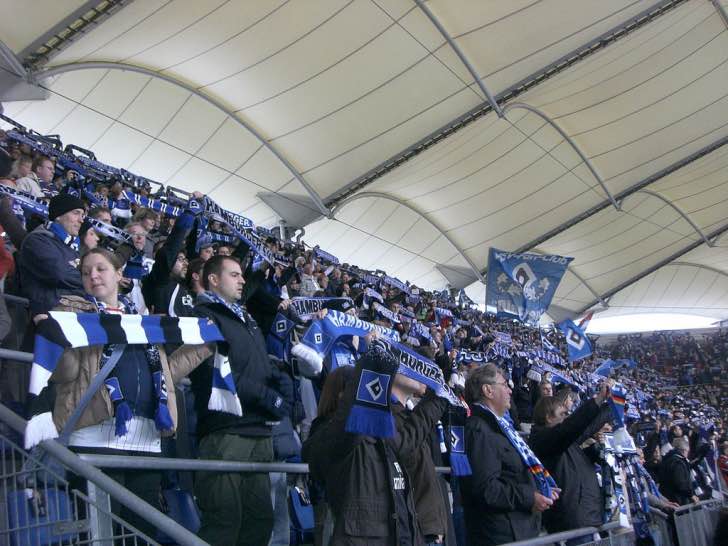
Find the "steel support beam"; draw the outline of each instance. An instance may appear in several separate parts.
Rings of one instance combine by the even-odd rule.
[[[687,214],[679,207],[669,199],[659,193],[646,189],[641,189],[630,195],[642,194],[649,195],[657,198],[669,206],[679,214],[684,219],[688,222],[691,226],[700,236],[708,247],[713,247],[714,243],[708,239],[704,233]],[[625,198],[619,203],[623,205],[627,198]]]
[[[516,102],[518,103],[510,103],[502,110],[506,115],[510,110],[517,109],[523,109],[538,116],[546,122],[559,133],[559,134],[571,147],[587,167],[603,190],[616,210],[621,210],[620,206],[606,186],[602,178],[598,173],[589,159],[571,137],[554,121],[549,116],[539,109],[525,103]]]
[[[640,190],[717,150],[728,143],[728,135],[700,149],[686,157],[649,176],[614,196],[616,201],[622,201],[630,195]],[[537,238],[519,247],[515,252],[525,252],[554,237],[603,210],[609,207],[611,203],[610,199],[605,200],[543,234]]]
[[[511,100],[633,32],[689,0],[660,0],[648,8],[579,47],[571,51],[495,95],[495,103],[499,105]],[[476,106],[399,152],[350,182],[326,198],[326,203],[330,207],[365,187],[399,166],[494,110],[489,101],[488,102]]]
[[[82,4],[32,42],[18,54],[24,65],[34,69],[49,61],[53,56],[85,34],[97,27],[102,22],[132,2],[134,0],[88,0]]]
[[[728,28],[728,14],[723,6],[719,0],[711,0],[712,3],[727,28]]]
[[[487,88],[471,63],[462,50],[442,24],[426,4],[424,0],[415,0],[416,4],[437,29],[458,57],[473,78],[493,110],[499,117],[503,117],[504,113],[491,93]]]
[[[670,264],[669,265],[675,266],[683,266],[692,267],[709,271],[717,274],[723,276],[728,277],[728,272],[719,269],[711,266],[690,262],[677,261]]]
[[[27,72],[18,58],[15,54],[4,42],[0,40],[0,57],[7,65],[11,69],[15,75],[21,78],[25,78],[27,76]]]
[[[421,211],[398,197],[379,192],[362,192],[354,195],[342,201],[332,208],[331,217],[334,218],[337,212],[342,209],[346,205],[363,198],[378,198],[392,201],[410,210],[428,222],[439,234],[445,238],[469,265],[478,280],[485,282],[484,278],[476,264],[469,258],[463,250],[440,226]]]
[[[260,133],[251,125],[239,117],[219,101],[188,84],[176,78],[144,67],[116,62],[80,62],[60,65],[31,74],[38,81],[70,72],[95,69],[129,71],[141,74],[162,80],[193,94],[219,110],[237,124],[248,131],[284,165],[296,179],[300,182],[323,215],[330,217],[331,212],[323,203],[320,197],[310,184],[305,180],[303,176],[282,153],[278,150]]]
[[[670,264],[689,252],[702,245],[705,242],[701,239],[691,243],[679,251],[657,263],[601,295],[601,299],[609,298],[650,274],[665,266]],[[708,239],[714,239],[728,231],[728,223],[707,235]],[[578,315],[584,313],[600,301],[595,300],[575,312]]]

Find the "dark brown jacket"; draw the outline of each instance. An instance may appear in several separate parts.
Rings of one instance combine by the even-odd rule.
[[[336,413],[327,421],[318,426],[312,428],[312,434],[304,444],[302,452],[303,459],[311,465],[312,478],[324,483],[328,502],[334,515],[335,523],[331,546],[400,546],[392,489],[392,478],[387,458],[387,450],[393,453],[403,469],[410,491],[407,497],[408,509],[411,515],[416,516],[411,490],[412,481],[403,462],[412,458],[423,445],[447,406],[447,402],[429,393],[402,424],[397,427],[395,437],[386,440],[345,432],[345,427],[359,380],[348,385]],[[420,544],[424,541],[418,527],[414,525],[413,544]]]

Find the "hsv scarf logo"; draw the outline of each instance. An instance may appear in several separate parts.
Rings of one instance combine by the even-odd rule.
[[[464,453],[464,426],[451,426],[450,429],[451,451],[454,453]]]
[[[359,400],[386,407],[388,404],[386,399],[386,395],[391,377],[386,374],[382,374],[369,370],[363,370],[358,388],[357,399]]]

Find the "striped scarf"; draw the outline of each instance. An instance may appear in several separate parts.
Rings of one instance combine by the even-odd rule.
[[[154,417],[155,425],[158,431],[163,432],[172,431],[174,425],[168,407],[168,394],[165,377],[162,368],[159,348],[153,344],[147,344],[145,348],[145,354],[154,387],[157,400],[157,406]],[[114,407],[115,423],[115,433],[117,437],[125,436],[128,432],[128,424],[133,416],[131,409],[125,398],[118,378],[114,371],[104,382]],[[121,295],[119,301],[122,307],[118,310],[112,309],[102,302],[93,297],[89,298],[98,308],[100,313],[107,314],[120,314],[137,315],[138,311],[132,302]],[[98,369],[102,369],[115,350],[124,351],[124,345],[110,344],[104,346]]]
[[[164,344],[187,345],[199,345],[224,339],[216,325],[211,320],[192,318],[177,318],[150,315],[144,316],[136,314],[124,315],[50,311],[48,319],[39,322],[36,329],[34,357],[30,375],[29,402],[33,416],[26,427],[25,444],[28,449],[44,440],[57,437],[57,431],[52,419],[51,408],[43,407],[44,397],[39,396],[46,387],[65,349],[102,345],[157,345]],[[211,398],[209,409],[242,415],[229,364],[225,366],[226,360],[216,354]],[[216,396],[216,391],[224,391]]]
[[[335,342],[343,336],[356,336],[363,337],[374,330],[383,336],[400,342],[399,334],[393,330],[364,321],[354,316],[335,310],[329,310],[324,319],[314,320],[304,335],[301,341],[292,348],[291,354],[297,357],[299,364],[299,369],[303,370],[302,365],[306,366],[306,375],[317,376],[323,368],[323,360],[329,353]]]
[[[0,194],[5,194],[11,198],[25,210],[31,213],[40,215],[46,219],[48,215],[48,207],[43,199],[35,197],[29,193],[4,185],[0,185]]]
[[[307,321],[313,319],[318,312],[324,309],[331,309],[344,312],[355,307],[353,301],[347,297],[329,298],[331,297],[295,297],[291,299],[290,308],[298,319],[302,321]]]
[[[485,405],[479,403],[478,405],[492,414],[496,420],[501,430],[516,450],[531,474],[533,476],[540,494],[548,498],[552,498],[552,489],[558,487],[546,468],[541,463],[528,445],[513,427],[511,423],[504,417],[500,417]]]

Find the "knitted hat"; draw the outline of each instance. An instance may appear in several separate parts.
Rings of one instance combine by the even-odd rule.
[[[58,217],[70,211],[77,209],[85,209],[86,207],[84,202],[79,198],[67,193],[61,193],[51,198],[49,205],[49,220],[53,221]]]

